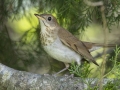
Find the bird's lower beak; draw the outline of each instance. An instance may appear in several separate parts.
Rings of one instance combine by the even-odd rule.
[[[42,19],[40,20],[44,20],[45,19],[38,14],[34,14],[36,17]]]

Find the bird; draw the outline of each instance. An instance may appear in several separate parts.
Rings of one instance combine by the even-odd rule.
[[[66,67],[62,70],[59,72],[62,72],[68,69],[69,67],[69,63],[75,62],[79,65],[81,65],[81,60],[82,58],[86,58],[87,60],[92,61],[95,65],[99,66],[97,62],[95,61],[93,57],[90,53],[92,51],[94,51],[94,47],[98,48],[103,47],[110,47],[115,45],[111,44],[106,45],[97,43],[85,42],[80,40],[67,30],[65,29],[61,26],[59,24],[57,21],[57,19],[51,14],[33,14],[38,18],[40,25],[41,29],[40,32],[40,38],[41,44],[43,48],[46,52],[49,55],[53,58],[64,63]]]

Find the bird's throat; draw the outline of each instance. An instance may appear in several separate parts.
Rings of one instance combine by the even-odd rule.
[[[51,29],[48,27],[44,28],[41,28],[40,36],[41,42],[41,44],[47,46],[45,45],[49,45],[54,42],[57,38],[57,34],[56,30],[52,29]]]

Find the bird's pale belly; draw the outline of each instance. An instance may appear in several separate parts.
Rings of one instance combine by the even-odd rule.
[[[55,41],[55,42],[52,43],[52,44],[45,46],[43,46],[44,50],[53,58],[57,60],[61,61],[65,63],[70,63],[74,61],[76,61],[79,65],[81,62],[81,56],[79,54],[72,50],[68,47],[63,44],[59,39],[58,37]]]

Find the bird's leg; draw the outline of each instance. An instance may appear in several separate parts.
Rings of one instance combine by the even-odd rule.
[[[56,76],[62,72],[68,69],[69,68],[69,64],[68,63],[64,63],[66,67],[67,68],[65,68],[61,70],[55,74],[53,75]],[[72,75],[66,77],[64,80],[66,80],[74,77],[74,74],[70,74]]]
[[[66,67],[55,74],[53,75],[56,76],[62,72],[66,71],[69,67],[69,64],[68,63],[64,63]]]

